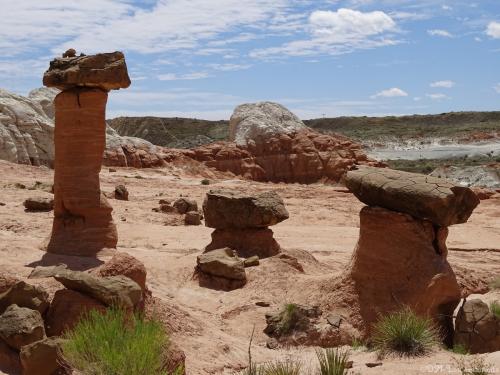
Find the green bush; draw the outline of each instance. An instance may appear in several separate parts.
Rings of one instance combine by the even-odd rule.
[[[453,353],[458,354],[465,355],[469,354],[469,352],[465,345],[460,344],[456,344],[450,349]]]
[[[121,309],[113,308],[103,314],[93,310],[77,324],[75,328],[65,335],[66,340],[62,347],[64,359],[74,368],[87,375],[167,375],[162,368],[165,360],[164,355],[168,346],[168,336],[160,323],[155,321],[147,321],[138,316],[128,314]]]
[[[439,334],[433,324],[429,319],[417,315],[408,307],[380,318],[374,327],[373,342],[374,347],[382,357],[388,353],[397,354],[403,356],[420,356],[429,353],[432,349],[439,341]]]
[[[210,180],[206,179],[202,179],[201,182],[202,185],[210,185]]]
[[[500,304],[498,301],[494,301],[490,303],[490,310],[496,317],[496,318],[500,319]]]
[[[348,370],[348,365],[350,352],[346,350],[336,349],[329,348],[325,350],[317,350],[316,353],[319,364],[319,370],[318,375],[343,375],[347,374]]]
[[[276,362],[269,363],[263,366],[262,375],[300,375],[301,365],[299,362],[289,361],[278,361]]]
[[[278,326],[278,330],[280,334],[285,334],[291,331],[295,327],[298,318],[297,313],[297,304],[290,303],[285,305],[281,313],[281,318],[280,322]]]

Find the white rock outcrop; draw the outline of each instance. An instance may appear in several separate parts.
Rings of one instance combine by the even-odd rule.
[[[44,87],[31,91],[27,97],[11,93],[0,88],[0,159],[16,163],[33,165],[37,166],[42,165],[52,167],[55,155],[54,142],[54,110],[53,99],[59,93],[58,89]],[[145,140],[138,138],[121,136],[107,125],[106,138],[106,150],[104,154],[104,165],[131,166],[138,168],[162,165],[162,150]]]
[[[239,145],[246,145],[250,140],[260,144],[259,139],[264,139],[277,134],[287,134],[296,132],[307,128],[303,122],[295,115],[283,106],[277,103],[267,102],[259,102],[239,105],[234,111],[230,120],[230,141],[234,141]]]

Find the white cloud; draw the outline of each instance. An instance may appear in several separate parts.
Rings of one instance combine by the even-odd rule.
[[[213,69],[215,70],[224,71],[234,71],[245,70],[251,67],[251,65],[247,64],[209,64],[208,66]]]
[[[342,8],[335,11],[315,11],[310,15],[308,23],[309,39],[295,40],[276,47],[255,50],[250,53],[251,58],[274,58],[284,56],[306,56],[320,54],[329,54],[334,55],[351,52],[358,49],[365,49],[395,44],[399,42],[388,37],[387,33],[396,31],[396,23],[389,15],[381,11],[367,12],[362,12],[355,10]]]
[[[435,88],[450,88],[454,87],[456,83],[454,81],[448,80],[444,80],[440,81],[437,81],[430,84],[430,87]]]
[[[399,88],[391,88],[389,89],[380,91],[374,95],[371,96],[372,100],[380,97],[407,97],[408,93]]]
[[[426,98],[427,97],[433,100],[441,100],[448,99],[450,98],[446,95],[441,93],[436,93],[432,94],[426,94]]]
[[[437,36],[449,38],[452,38],[453,36],[449,31],[441,29],[434,29],[430,30],[427,30],[427,33],[432,36]]]
[[[500,39],[500,22],[498,22],[492,21],[494,22],[490,22],[487,27],[486,34],[491,37],[496,39]]]
[[[0,46],[3,56],[11,55],[39,48],[53,47],[52,51],[58,54],[70,47],[89,53],[119,49],[126,51],[145,53],[198,49],[203,44],[218,40],[223,33],[239,33],[231,40],[231,35],[225,35],[230,43],[247,40],[254,37],[246,30],[266,30],[266,26],[270,26],[274,16],[285,11],[290,0],[217,0],[216,2],[203,0],[157,0],[148,7],[136,6],[131,0],[43,0],[24,0],[20,1],[2,1],[2,21],[0,25]]]
[[[166,81],[187,80],[195,80],[202,79],[210,77],[209,73],[203,72],[193,72],[195,73],[190,73],[179,75],[174,73],[170,73],[162,74],[158,75],[157,78],[162,81]]]
[[[496,84],[493,88],[496,92],[500,94],[500,83]]]

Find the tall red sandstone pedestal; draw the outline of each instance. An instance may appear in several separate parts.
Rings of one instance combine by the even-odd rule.
[[[47,248],[47,252],[75,255],[91,256],[106,248],[115,248],[117,243],[117,230],[112,218],[112,208],[101,191],[99,178],[106,139],[105,109],[109,90],[129,87],[130,83],[124,57],[121,52],[87,56],[73,56],[57,58],[51,62],[49,70],[45,73],[43,81],[45,86],[58,88],[62,90],[55,99],[55,130],[54,219],[52,232]]]

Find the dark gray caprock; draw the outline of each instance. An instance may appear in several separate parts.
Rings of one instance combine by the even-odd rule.
[[[387,168],[359,167],[359,169],[350,171],[346,174],[345,183],[349,190],[361,201],[370,206],[378,206],[391,210],[409,214],[414,217],[430,221],[439,226],[449,226],[455,224],[465,223],[480,202],[475,193],[467,187],[458,186],[447,180],[425,175],[393,170]]]

